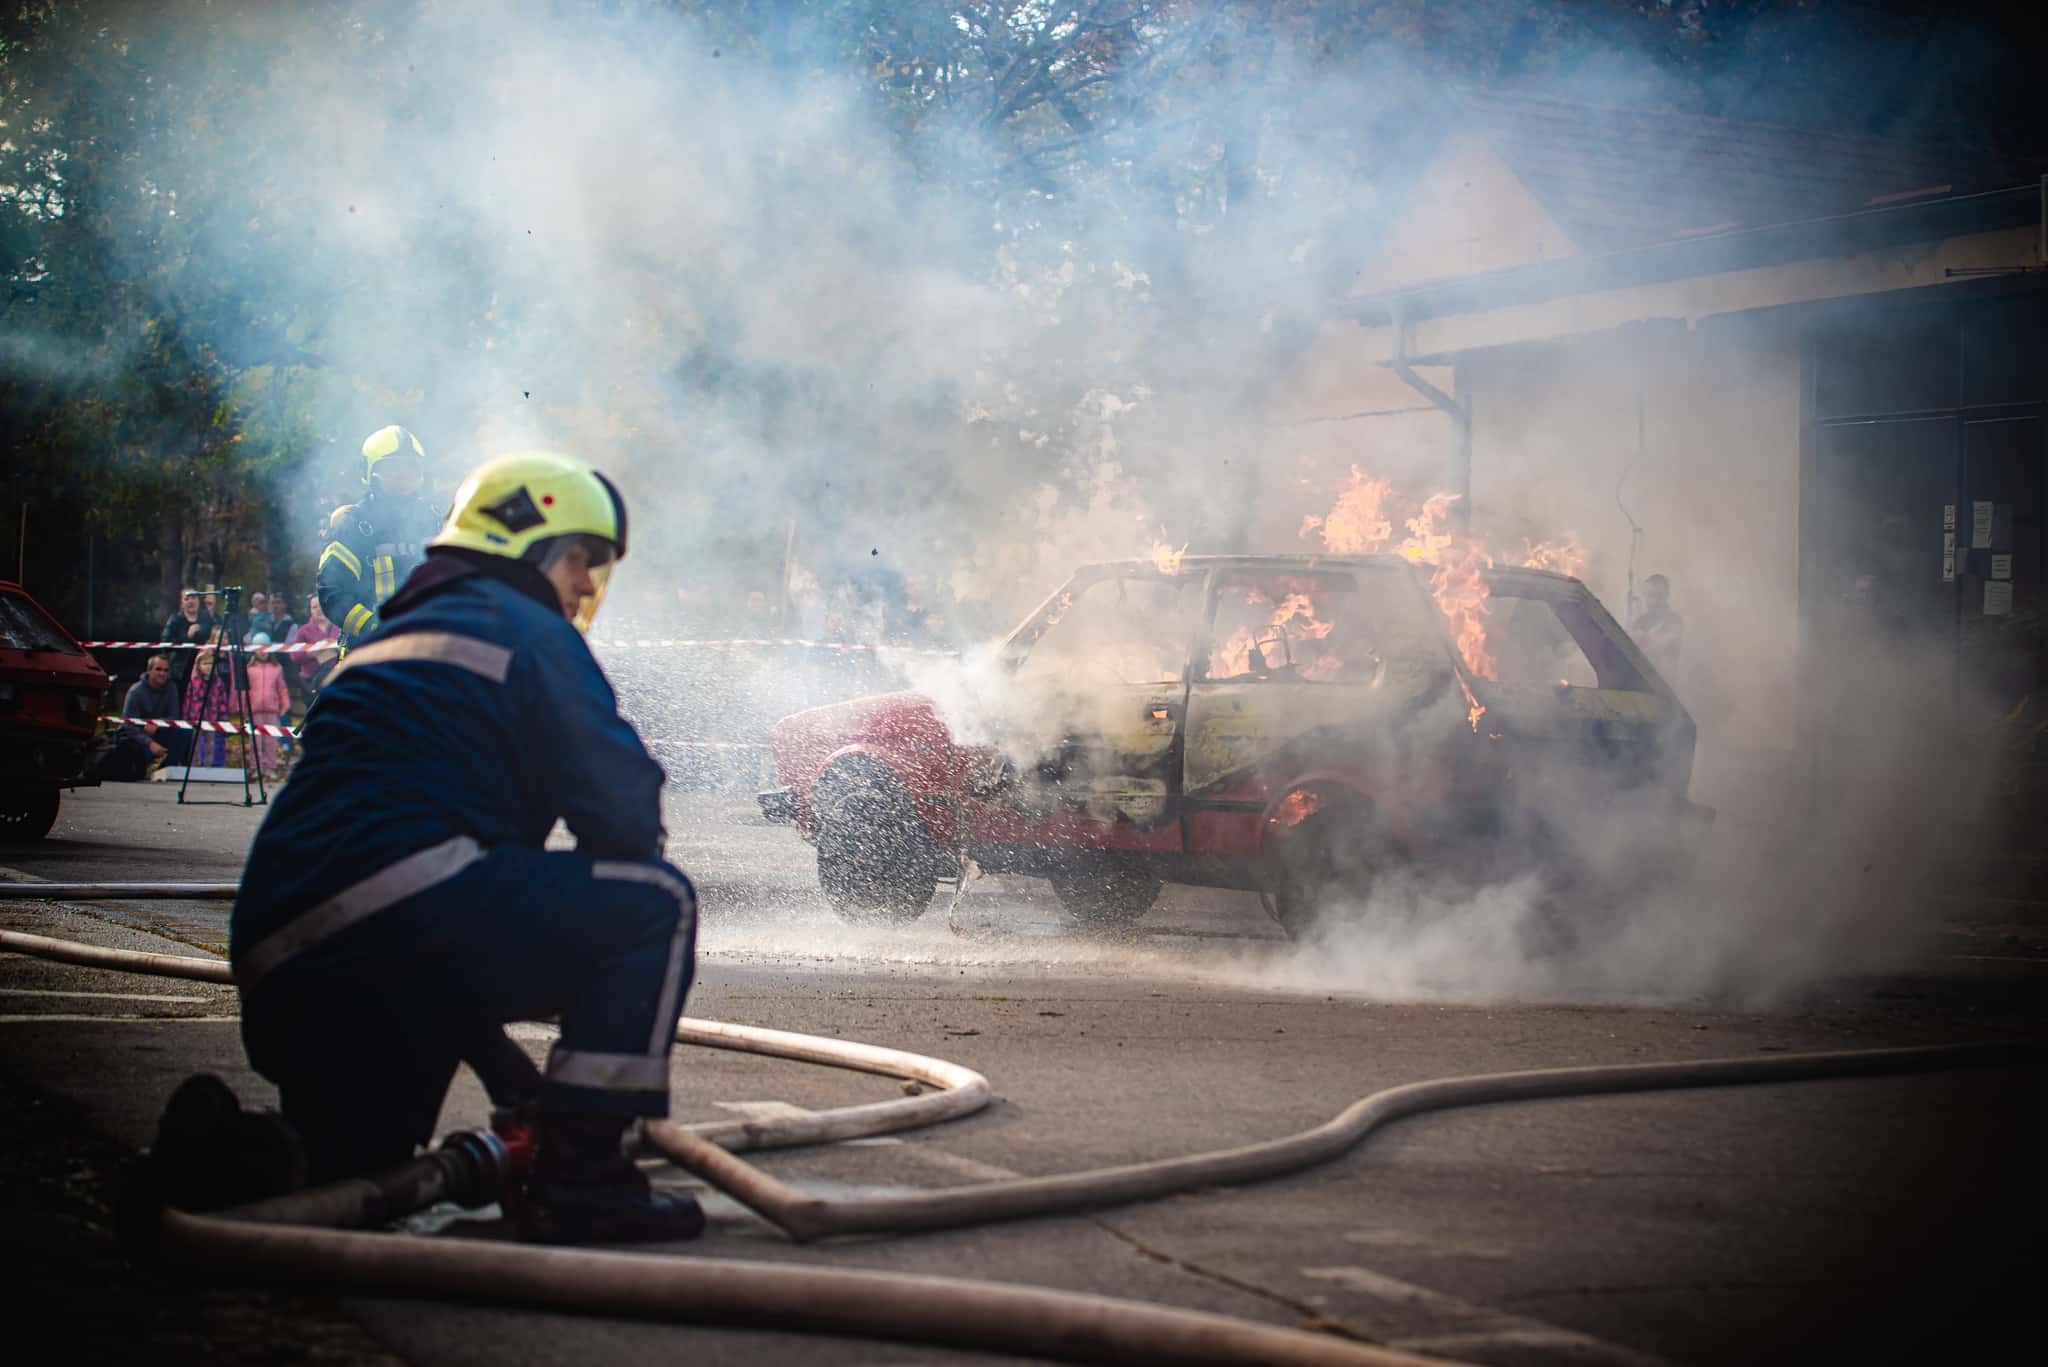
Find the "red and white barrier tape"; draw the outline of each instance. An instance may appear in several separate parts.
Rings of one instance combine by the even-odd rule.
[[[161,718],[133,718],[107,714],[101,720],[119,723],[128,723],[236,735],[243,734],[245,730],[267,736],[296,739],[300,733],[293,728],[267,723],[244,724],[232,721],[195,721]]]
[[[832,652],[874,653],[879,652],[924,656],[950,656],[958,653],[949,650],[854,643],[762,638],[726,639],[663,639],[642,639],[592,640],[591,646],[606,648],[758,648],[795,647]],[[211,644],[186,642],[87,641],[80,644],[89,649],[204,650],[215,648]],[[337,649],[336,642],[329,641],[317,643],[289,643],[264,646],[220,647],[224,650],[239,650],[247,654],[286,653]]]
[[[211,650],[216,647],[210,643],[190,643],[127,641],[86,641],[79,644],[88,649]],[[340,649],[335,641],[274,644],[266,646],[234,646],[222,645],[218,648],[224,652],[239,652],[245,654],[290,653]]]
[[[194,721],[160,718],[130,718],[111,714],[101,717],[105,721],[128,724],[149,725],[232,735],[239,735],[247,731],[266,736],[297,739],[301,733],[294,728],[268,723],[245,724],[233,721]],[[642,742],[647,745],[699,749],[736,750],[768,750],[768,745],[760,743],[647,738]]]

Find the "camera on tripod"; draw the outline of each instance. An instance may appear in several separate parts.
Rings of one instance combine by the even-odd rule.
[[[242,806],[252,805],[250,794],[252,774],[257,800],[267,802],[261,771],[254,759],[255,720],[250,706],[247,652],[243,645],[239,606],[243,586],[219,586],[211,591],[218,595],[221,610],[212,641],[201,645],[201,653],[212,657],[203,671],[197,669],[186,687],[199,693],[197,712],[202,729],[178,792],[178,801],[185,804],[194,768],[221,767],[229,751],[228,737],[232,737],[241,762],[242,773],[244,792]],[[198,764],[199,750],[209,740],[216,742],[218,752],[211,765]]]

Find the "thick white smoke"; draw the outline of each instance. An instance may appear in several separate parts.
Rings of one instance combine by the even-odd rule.
[[[326,10],[186,5],[134,17],[137,35],[197,22],[240,75],[194,135],[147,151],[201,269],[291,308],[285,331],[305,356],[286,387],[308,458],[282,495],[292,517],[314,521],[322,488],[346,487],[362,432],[400,420],[426,438],[444,489],[483,456],[528,445],[576,450],[617,476],[633,507],[635,543],[607,610],[626,635],[787,635],[829,611],[832,579],[868,562],[921,578],[952,623],[984,637],[1006,628],[1082,560],[1145,554],[1157,541],[1195,551],[1297,550],[1301,515],[1326,510],[1342,471],[1357,463],[1427,494],[1448,452],[1448,421],[1395,386],[1391,402],[1416,412],[1371,426],[1303,422],[1326,378],[1305,374],[1302,351],[1402,209],[1442,130],[1414,80],[1379,58],[1334,70],[1267,48],[1258,85],[1193,98],[1214,75],[1190,61],[1172,91],[1196,117],[1155,130],[1145,155],[1105,142],[1093,178],[1041,184],[1000,127],[952,126],[935,135],[880,104],[831,31],[792,19],[774,44],[732,45],[666,7],[569,7],[537,14],[448,0]],[[1728,510],[1669,480],[1649,500],[1660,538],[1641,572],[1685,561],[1678,592],[1703,642],[1678,681],[1700,720],[1724,823],[1704,881],[1664,887],[1569,946],[1550,941],[1544,890],[1524,879],[1448,889],[1427,876],[1392,881],[1302,962],[1307,979],[1392,995],[1616,997],[1783,987],[1892,926],[1859,856],[1934,845],[1975,798],[1952,776],[1929,802],[1930,756],[1893,744],[1920,699],[1870,698],[1823,754],[1869,756],[1853,803],[1822,810],[1821,823],[1742,832],[1744,776],[1711,767],[1811,681],[1794,681],[1785,575],[1762,563]],[[1595,553],[1587,578],[1618,616],[1626,611],[1625,535],[1611,505],[1635,446],[1631,405],[1539,434],[1542,379],[1497,356],[1480,386],[1480,442],[1510,456],[1481,472],[1474,513],[1507,541],[1578,533]],[[635,716],[656,736],[750,738],[792,706],[887,683],[890,663],[758,657],[738,676],[721,661],[651,654],[607,659]],[[1162,147],[1199,161],[1235,138],[1256,155],[1203,186],[1158,175]],[[991,706],[989,688],[953,675],[952,715]],[[1650,78],[1635,69],[1602,77],[1607,93],[1639,94]],[[1810,811],[1805,794],[1771,791],[1769,811]],[[1611,836],[1592,816],[1573,835],[1595,851]],[[1703,379],[1701,404],[1742,381],[1731,372]]]

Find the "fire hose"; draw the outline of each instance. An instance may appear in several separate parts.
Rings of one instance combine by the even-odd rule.
[[[1108,1298],[972,1281],[726,1260],[585,1252],[365,1234],[304,1225],[381,1223],[402,1200],[488,1202],[496,1197],[488,1142],[458,1136],[391,1175],[294,1193],[249,1207],[203,1215],[165,1209],[157,1233],[159,1246],[199,1265],[323,1285],[816,1332],[1079,1360],[1223,1363],[1413,1363],[1425,1360],[1346,1340]],[[776,1120],[688,1126],[656,1121],[643,1126],[645,1143],[800,1241],[853,1234],[908,1233],[1127,1204],[1207,1187],[1269,1179],[1330,1160],[1394,1120],[1433,1110],[1492,1103],[1699,1087],[1865,1077],[2038,1063],[2044,1053],[2036,1042],[1914,1047],[1500,1073],[1409,1083],[1364,1096],[1321,1125],[1278,1139],[1176,1159],[885,1198],[828,1200],[807,1196],[732,1155],[739,1150],[824,1142],[965,1115],[987,1104],[987,1081],[956,1064],[866,1045],[685,1018],[677,1041],[759,1052],[927,1081],[940,1089],[927,1096]],[[131,971],[228,981],[227,965],[0,931],[0,949]],[[44,896],[64,884],[10,886]]]

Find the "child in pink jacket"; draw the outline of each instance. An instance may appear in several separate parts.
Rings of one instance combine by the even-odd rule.
[[[250,709],[256,726],[279,725],[291,706],[282,663],[266,649],[271,643],[267,634],[258,632],[249,637],[249,645],[255,649],[248,661],[247,670]],[[263,734],[259,731],[255,739],[259,767],[266,778],[277,778],[280,766],[279,738]]]

